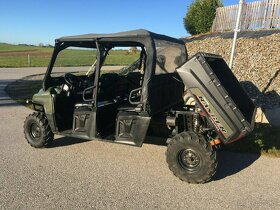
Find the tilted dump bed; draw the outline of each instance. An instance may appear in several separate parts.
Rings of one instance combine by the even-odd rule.
[[[219,134],[221,140],[225,143],[229,143],[246,135],[253,130],[254,126],[255,110],[255,106],[249,97],[242,88],[238,81],[226,63],[221,56],[202,53],[198,53],[190,59],[183,65],[176,70],[178,72],[189,92],[194,96],[205,115],[208,116],[209,121],[215,128]]]

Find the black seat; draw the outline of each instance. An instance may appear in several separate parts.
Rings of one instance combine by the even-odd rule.
[[[132,104],[127,101],[123,103],[119,106],[118,106],[117,110],[119,111],[132,112],[140,112],[141,110],[141,104]]]
[[[73,106],[75,106],[75,110],[76,109],[87,111],[91,111],[93,107],[93,103],[91,102],[80,102],[78,103],[77,103]]]
[[[156,75],[152,78],[150,88],[149,86],[149,91],[148,102],[150,106],[150,113],[151,115],[155,115],[161,112],[164,112],[176,105],[181,104],[183,103],[183,99],[184,85],[182,81],[181,83],[180,77],[176,74],[178,73],[166,73],[168,74],[164,74]]]
[[[122,105],[118,107],[117,110],[120,111],[121,111],[136,112],[137,108],[137,106],[133,105],[127,106],[129,105]]]

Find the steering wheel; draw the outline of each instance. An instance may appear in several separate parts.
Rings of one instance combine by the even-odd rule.
[[[71,88],[73,89],[75,87],[79,87],[83,81],[82,79],[75,75],[70,73],[65,73],[64,78],[65,81],[70,87]]]

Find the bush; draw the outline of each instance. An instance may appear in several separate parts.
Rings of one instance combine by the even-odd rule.
[[[222,6],[221,0],[194,0],[189,7],[186,15],[183,20],[185,29],[192,35],[198,34],[205,33],[209,32],[212,26],[215,16],[216,8]]]

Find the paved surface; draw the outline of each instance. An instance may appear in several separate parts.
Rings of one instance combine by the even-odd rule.
[[[56,136],[53,147],[46,149],[35,149],[29,146],[24,139],[22,126],[25,118],[31,111],[14,103],[8,104],[1,103],[0,109],[0,209],[131,209],[279,209],[280,203],[280,159],[232,153],[218,153],[220,164],[214,181],[201,185],[194,185],[181,182],[169,171],[165,162],[165,147],[150,144],[146,144],[141,148],[132,147],[95,141],[85,141]],[[4,81],[32,74],[37,70],[0,70],[1,88]]]

